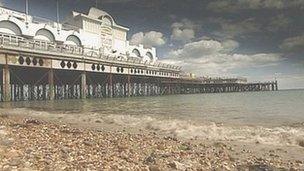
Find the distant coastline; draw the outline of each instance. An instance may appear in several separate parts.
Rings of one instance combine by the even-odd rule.
[[[304,90],[304,88],[283,88],[285,89],[280,89],[277,91],[293,91],[294,90],[295,91],[300,90]]]

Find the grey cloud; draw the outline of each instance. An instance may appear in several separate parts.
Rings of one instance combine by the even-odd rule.
[[[281,49],[286,52],[293,52],[304,51],[304,34],[302,35],[301,35],[293,37],[288,38],[284,40],[280,46]]]
[[[98,0],[99,4],[101,4],[102,7],[102,4],[122,4],[131,3],[136,6],[143,8],[154,8],[158,7],[162,4],[163,0]]]
[[[270,23],[268,25],[266,29],[269,31],[274,32],[275,32],[287,29],[290,25],[292,22],[292,20],[288,17],[284,16],[286,15],[281,14],[280,15],[273,17],[270,19]]]
[[[252,10],[265,9],[280,9],[295,8],[302,9],[304,6],[304,1],[302,0],[217,0],[210,2],[207,7],[207,9],[217,12],[234,12],[234,11],[250,9]]]
[[[137,0],[98,0],[98,1],[100,4],[105,3],[122,3],[135,1]]]
[[[171,39],[175,41],[176,41],[185,42],[183,43],[189,42],[193,39],[195,38],[195,24],[191,21],[187,19],[183,19],[182,21],[173,23],[171,27],[172,27],[172,32]]]
[[[218,19],[213,19],[212,22],[219,24],[221,28],[220,30],[213,32],[215,35],[226,38],[233,38],[237,36],[244,35],[250,33],[255,33],[260,31],[262,26],[253,18],[249,18],[241,21],[228,20],[220,18],[216,18]]]
[[[224,52],[228,53],[233,51],[239,47],[239,43],[237,41],[233,40],[226,40],[222,42],[222,48],[223,46],[222,52]]]

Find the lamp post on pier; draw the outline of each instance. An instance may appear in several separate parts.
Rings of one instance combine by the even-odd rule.
[[[25,6],[26,20],[26,24],[28,27],[29,20],[28,22],[29,8],[29,0],[26,0],[25,2]]]

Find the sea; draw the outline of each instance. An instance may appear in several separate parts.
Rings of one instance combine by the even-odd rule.
[[[96,125],[100,127],[107,125],[111,125],[116,128],[126,129],[130,128],[147,131],[153,131],[163,134],[189,139],[203,139],[221,141],[235,141],[282,145],[297,145],[304,140],[304,90],[282,90],[280,91],[254,92],[224,93],[218,94],[201,94],[175,95],[148,97],[116,98],[102,99],[70,100],[44,101],[1,103],[0,113],[36,116],[44,116],[61,120],[67,119],[71,121],[91,125]]]

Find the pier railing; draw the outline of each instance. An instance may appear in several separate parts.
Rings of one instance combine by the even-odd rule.
[[[125,55],[108,55],[104,54],[103,49],[86,48],[78,46],[63,44],[58,44],[51,42],[36,40],[27,39],[19,36],[3,34],[0,33],[0,44],[1,48],[10,47],[16,50],[20,50],[24,49],[36,51],[41,52],[50,52],[55,53],[59,55],[65,55],[63,54],[73,55],[82,58],[92,58],[101,59],[110,62],[117,62],[127,64],[127,65],[138,64],[151,67],[156,67],[169,70],[180,71],[181,67],[163,63],[159,62],[150,62],[142,60],[139,58],[132,58]]]

